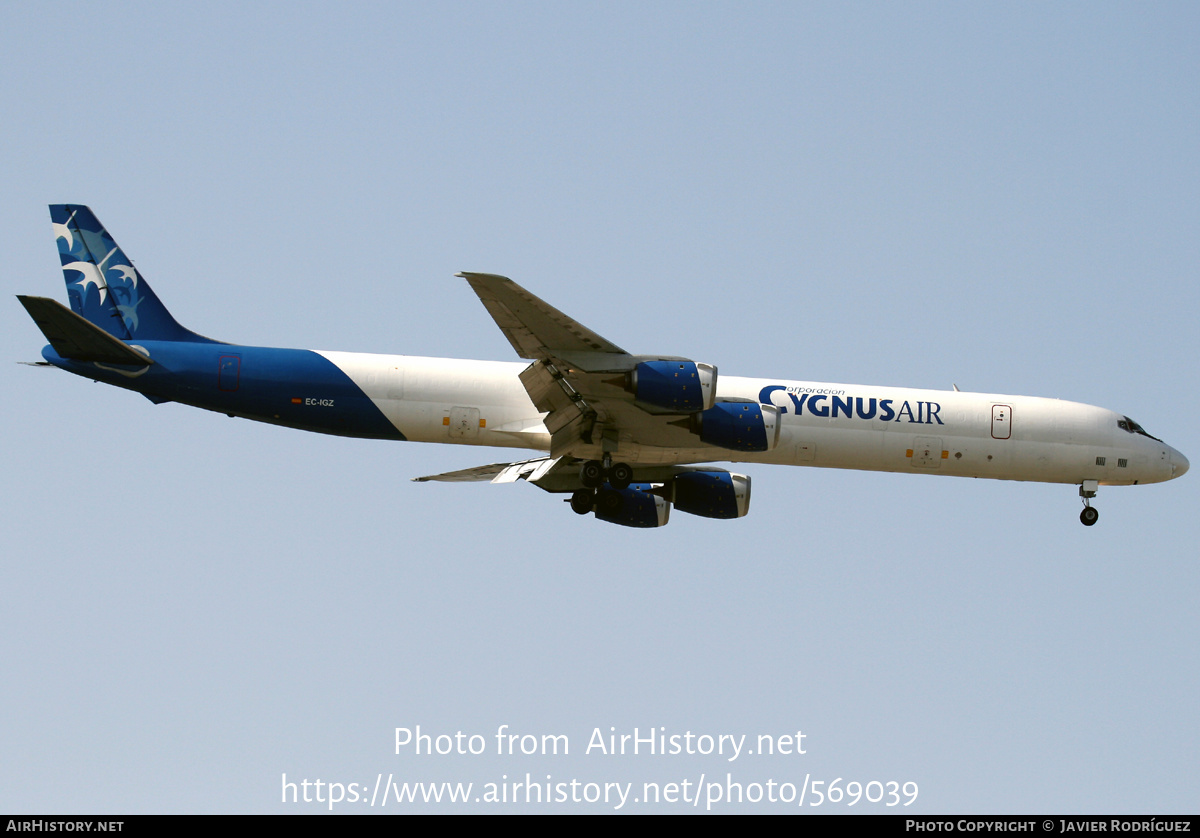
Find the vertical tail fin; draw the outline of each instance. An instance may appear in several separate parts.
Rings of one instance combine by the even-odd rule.
[[[50,206],[52,225],[59,251],[71,309],[90,322],[122,341],[156,340],[212,342],[184,328],[173,318],[88,206],[62,204]]]

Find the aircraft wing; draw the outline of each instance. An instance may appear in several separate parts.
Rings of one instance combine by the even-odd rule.
[[[644,361],[690,361],[672,356],[634,356],[563,313],[504,276],[476,273],[462,273],[520,357],[534,361],[519,376],[536,409],[547,414],[544,422],[551,435],[551,457],[563,457],[583,445],[600,444],[600,437],[646,446],[676,448],[703,447],[687,429],[679,425],[680,411],[656,411],[653,406],[635,402],[634,395],[626,389],[627,374]]]
[[[535,482],[555,468],[560,459],[542,457],[514,463],[497,463],[433,475],[413,478],[413,482],[477,482],[488,481],[494,483],[508,483],[523,479]]]
[[[552,358],[554,352],[579,352],[626,356],[626,352],[545,302],[509,279],[499,275],[463,272],[457,275],[468,281],[511,344],[519,357],[531,360],[547,360]]]
[[[444,473],[413,478],[411,482],[470,482],[513,483],[519,480],[524,480],[549,492],[568,493],[582,488],[579,472],[581,460],[571,457],[540,457],[512,463],[496,463]],[[716,468],[666,465],[639,468],[639,482],[664,484],[682,472],[710,472],[724,474],[723,470]]]

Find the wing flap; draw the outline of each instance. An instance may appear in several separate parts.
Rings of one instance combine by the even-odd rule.
[[[551,436],[550,454],[553,458],[570,454],[578,445],[592,442],[592,432],[598,418],[597,413],[572,385],[554,366],[541,361],[536,361],[520,374],[520,379],[535,406],[539,411],[547,413],[544,423]]]
[[[580,411],[584,407],[582,398],[572,386],[553,370],[541,361],[536,361],[519,374],[520,380],[536,409],[540,412],[552,414],[546,418],[547,428],[553,433],[558,427],[551,422],[563,411]]]
[[[561,458],[549,457],[542,457],[514,463],[498,463],[434,475],[413,478],[413,482],[471,482],[512,483],[522,478],[534,482],[547,474],[555,468]]]
[[[438,474],[412,478],[412,482],[474,482],[493,481],[503,472],[515,464],[509,463],[498,463]]]

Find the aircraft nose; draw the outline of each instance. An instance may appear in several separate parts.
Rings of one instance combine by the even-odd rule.
[[[1172,449],[1171,457],[1172,473],[1172,477],[1176,478],[1186,473],[1189,469],[1190,465],[1188,460],[1183,454],[1176,450]]]

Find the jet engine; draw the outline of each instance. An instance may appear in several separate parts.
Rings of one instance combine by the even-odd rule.
[[[741,517],[747,514],[749,506],[751,481],[749,476],[721,471],[692,471],[679,474],[672,480],[672,497],[674,505],[680,511],[699,516],[718,519],[728,519]]]
[[[687,361],[650,361],[640,363],[627,374],[625,389],[633,394],[638,401],[669,413],[691,413],[707,410],[714,405],[716,390],[717,368],[712,365]]]
[[[779,410],[777,406],[752,402],[719,402],[707,410],[692,415],[690,423],[691,431],[699,435],[703,442],[731,450],[743,452],[766,452],[772,450],[778,440],[780,429]]]
[[[595,517],[600,520],[629,527],[648,528],[664,526],[669,521],[670,505],[663,497],[649,492],[651,484],[633,484],[628,489],[616,490],[607,486],[596,493],[595,506]]]

